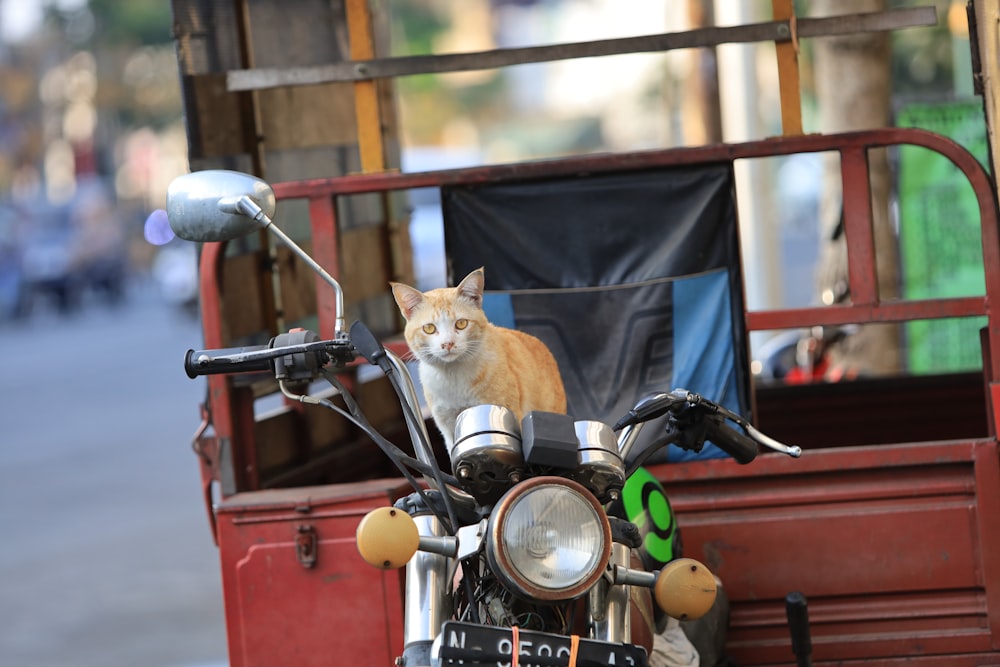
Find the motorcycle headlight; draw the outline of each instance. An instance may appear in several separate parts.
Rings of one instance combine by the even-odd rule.
[[[568,479],[556,477],[536,477],[521,483],[508,491],[497,504],[489,520],[486,550],[490,566],[503,584],[520,595],[538,601],[554,601],[577,597],[593,586],[607,567],[611,549],[610,524],[604,511],[594,496],[581,485]]]

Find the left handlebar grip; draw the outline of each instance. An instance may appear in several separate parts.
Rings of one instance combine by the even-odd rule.
[[[185,356],[184,367],[187,374],[191,379],[204,375],[231,373],[258,372],[268,372],[272,370],[272,359],[265,359],[235,360],[231,358],[224,358],[268,349],[268,345],[258,345],[245,347],[201,350],[188,350]]]

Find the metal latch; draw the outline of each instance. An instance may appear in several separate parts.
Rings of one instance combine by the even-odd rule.
[[[300,524],[297,528],[297,534],[295,540],[297,561],[305,568],[308,569],[315,567],[317,558],[318,548],[318,540],[316,530],[312,525],[306,524]]]

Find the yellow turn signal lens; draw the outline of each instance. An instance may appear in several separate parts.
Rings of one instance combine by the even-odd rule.
[[[717,592],[717,583],[715,577],[706,566],[695,560],[686,557],[669,562],[659,573],[655,586],[655,598],[658,605],[668,616],[684,621],[697,619],[707,613],[714,603]]]
[[[368,513],[362,520],[357,529],[356,542],[360,554],[365,561],[373,566],[383,569],[395,569],[404,566],[419,548],[419,534],[415,522],[406,512],[392,507],[382,507]]]

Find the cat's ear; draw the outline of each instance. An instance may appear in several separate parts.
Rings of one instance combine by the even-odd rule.
[[[423,294],[418,290],[405,284],[392,282],[390,283],[394,298],[404,318],[409,319],[414,309],[420,305],[424,299]]]
[[[461,296],[472,301],[481,307],[484,288],[484,268],[480,267],[469,274],[461,281],[457,287],[458,293]]]

